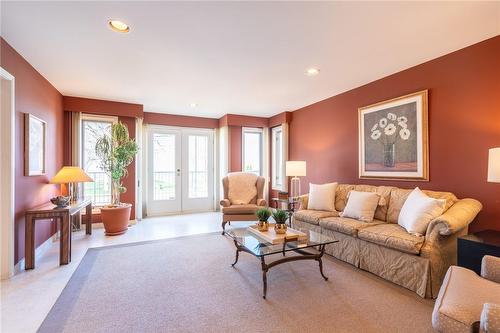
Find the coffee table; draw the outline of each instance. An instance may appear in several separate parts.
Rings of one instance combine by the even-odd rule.
[[[323,272],[322,258],[326,245],[339,242],[333,238],[313,231],[306,231],[307,239],[296,239],[286,240],[281,244],[272,244],[254,234],[246,228],[236,228],[225,232],[233,239],[236,250],[235,260],[232,266],[234,267],[238,261],[240,252],[246,252],[260,259],[262,272],[263,286],[263,298],[266,299],[267,289],[267,273],[269,269],[280,264],[293,261],[312,260],[318,261],[320,274],[326,282],[328,279]],[[271,262],[266,263],[266,257],[277,254],[284,256]]]

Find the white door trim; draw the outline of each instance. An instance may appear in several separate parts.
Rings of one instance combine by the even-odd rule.
[[[0,76],[2,81],[5,80],[10,81],[10,112],[2,112],[0,115],[1,130],[0,131],[0,154],[2,157],[0,164],[0,174],[1,178],[0,185],[0,239],[1,243],[0,248],[1,252],[0,265],[0,279],[9,279],[14,273],[14,218],[15,214],[14,210],[15,188],[15,95],[15,78],[0,66]],[[4,103],[6,96],[2,96],[2,103]]]

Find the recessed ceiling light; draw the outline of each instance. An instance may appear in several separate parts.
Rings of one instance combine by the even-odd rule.
[[[198,106],[198,104],[196,103],[190,103],[190,107],[194,108]]]
[[[108,23],[109,27],[114,31],[122,33],[128,33],[130,30],[129,26],[125,23],[124,22],[119,20],[112,19],[108,21]]]
[[[308,70],[307,68],[306,74],[309,76],[314,76],[319,74],[320,70],[317,68],[309,68]]]

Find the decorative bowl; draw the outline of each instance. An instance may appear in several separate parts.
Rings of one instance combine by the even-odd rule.
[[[69,195],[68,197],[62,196],[58,196],[50,199],[51,203],[55,205],[59,208],[61,208],[66,207],[69,203],[71,198]]]

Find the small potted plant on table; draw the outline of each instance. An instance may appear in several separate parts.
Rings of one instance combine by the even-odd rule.
[[[271,215],[271,211],[270,210],[266,208],[263,208],[256,211],[256,215],[259,220],[257,224],[257,227],[259,231],[268,231],[268,229],[269,225],[268,220]]]
[[[276,233],[279,234],[285,234],[287,230],[287,227],[286,222],[288,218],[288,215],[286,211],[279,209],[278,209],[273,213],[273,217],[276,223],[274,228]]]
[[[132,163],[138,150],[138,146],[134,140],[130,139],[128,129],[125,124],[119,122],[112,125],[111,130],[111,136],[105,135],[98,139],[95,148],[98,159],[99,159],[101,168],[111,176],[112,202],[110,205],[101,208],[101,218],[107,235],[117,235],[125,233],[127,231],[130,218],[131,208],[132,204],[120,202],[120,194],[126,192],[126,187],[123,186],[122,179],[128,175],[127,167]]]

